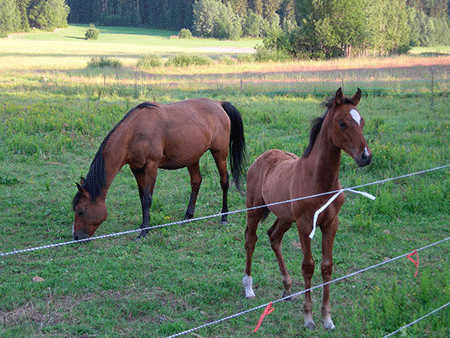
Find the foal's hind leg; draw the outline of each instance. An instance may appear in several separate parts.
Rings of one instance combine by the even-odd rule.
[[[199,161],[198,161],[193,164],[192,165],[187,167],[190,175],[191,187],[191,193],[190,198],[186,212],[184,218],[185,220],[192,219],[194,214],[195,206],[198,194],[202,180],[202,178],[199,167]]]
[[[271,246],[276,256],[279,266],[282,277],[282,280],[284,288],[283,297],[288,297],[290,294],[290,290],[292,282],[284,260],[281,249],[281,243],[283,236],[287,230],[291,227],[292,222],[282,220],[278,218],[273,225],[268,231],[268,235],[270,239]]]
[[[255,296],[252,285],[251,269],[252,263],[252,257],[256,244],[258,238],[256,233],[258,224],[263,217],[267,215],[268,209],[266,208],[257,208],[259,209],[247,210],[247,225],[245,231],[245,246],[246,254],[245,275],[242,281],[245,291],[246,298],[254,298]]]

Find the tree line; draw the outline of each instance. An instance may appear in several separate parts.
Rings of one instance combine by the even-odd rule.
[[[70,10],[65,0],[0,0],[0,37],[5,37],[8,33],[24,31],[28,31],[33,28],[37,28],[47,30],[52,30],[56,28],[67,27],[67,20]]]
[[[35,27],[45,29],[66,26],[67,22],[77,24],[93,24],[105,26],[128,26],[145,27],[174,30],[190,30],[194,36],[228,39],[238,39],[243,36],[263,37],[264,48],[283,54],[300,58],[327,58],[335,56],[364,55],[382,55],[404,51],[413,46],[450,45],[449,14],[450,0],[247,0],[55,0],[0,0],[0,33],[4,35],[9,32],[18,31],[25,31]]]

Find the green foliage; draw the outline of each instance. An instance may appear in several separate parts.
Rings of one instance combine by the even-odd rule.
[[[272,49],[268,49],[264,47],[259,47],[261,48],[257,48],[257,50],[254,56],[253,57],[255,61],[260,62],[266,62],[270,61],[279,62],[284,62],[292,60],[292,56],[284,51],[282,50]]]
[[[160,56],[149,54],[144,54],[146,55],[141,56],[137,63],[137,66],[141,68],[154,68],[161,67],[163,64],[163,60]]]
[[[14,0],[5,0],[0,2],[0,37],[5,37],[8,33],[18,31],[20,28],[20,15],[19,10]]]
[[[372,295],[368,297],[368,304],[366,312],[358,311],[357,314],[363,318],[366,323],[368,323],[367,328],[371,332],[377,332],[379,336],[383,336],[392,332],[412,321],[426,315],[432,310],[444,305],[450,293],[450,272],[439,268],[435,270],[427,269],[421,269],[417,278],[413,278],[404,281],[400,284],[389,284],[381,282],[373,288]],[[413,326],[406,331],[411,335],[422,335],[444,336],[449,332],[443,327],[449,327],[450,323],[450,317],[444,314],[449,310],[448,309],[439,314],[439,313],[429,319],[425,329],[428,334],[419,331]]]
[[[183,67],[187,67],[193,65],[201,66],[206,65],[211,65],[213,61],[212,60],[211,58],[205,56],[197,55],[181,54],[177,54],[175,55],[170,57],[166,63],[166,66]]]
[[[99,36],[99,32],[96,28],[94,24],[90,24],[88,29],[85,34],[85,38],[88,40],[97,40]]]
[[[242,33],[242,29],[239,17],[234,13],[229,2],[227,5],[218,0],[196,0],[193,7],[194,19],[194,27],[197,34],[202,37],[211,37],[223,39],[239,39]]]
[[[68,6],[66,5],[65,0],[45,0],[34,3],[33,1],[31,6],[28,10],[28,15],[31,28],[32,27],[48,30],[52,30],[59,27],[67,27],[67,19],[70,10]]]
[[[178,38],[184,39],[188,39],[192,38],[192,34],[190,30],[184,28],[180,30],[178,36],[180,37]]]
[[[88,63],[88,68],[112,68],[119,69],[123,67],[122,62],[118,59],[112,59],[107,57],[101,56],[103,57],[92,57],[90,61]]]

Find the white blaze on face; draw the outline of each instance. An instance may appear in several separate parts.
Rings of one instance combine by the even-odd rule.
[[[353,109],[350,112],[350,113],[352,117],[358,124],[359,126],[361,122],[361,116],[357,110]]]

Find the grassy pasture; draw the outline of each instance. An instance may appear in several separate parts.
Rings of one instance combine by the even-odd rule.
[[[281,65],[274,64],[246,65],[247,71],[236,75],[210,67],[173,70],[163,69],[159,75],[140,74],[128,67],[119,72],[83,70],[90,54],[89,49],[73,57],[80,59],[66,68],[55,62],[57,54],[42,69],[42,56],[23,55],[22,63],[37,65],[37,70],[11,67],[0,75],[0,252],[71,240],[71,201],[76,190],[73,182],[85,174],[102,139],[130,108],[145,100],[169,102],[189,97],[204,96],[231,101],[241,112],[245,123],[249,163],[266,149],[277,148],[301,154],[307,143],[310,119],[323,113],[320,102],[343,84],[347,95],[353,94],[358,85],[365,93],[359,108],[366,121],[365,134],[374,154],[374,163],[360,170],[346,154],[342,158],[341,180],[345,188],[450,163],[450,100],[446,86],[445,58],[411,58],[402,62],[433,62],[442,87],[431,98],[429,82],[423,82],[407,95],[400,95],[412,82],[430,75],[429,64],[415,64],[402,73],[387,66],[400,60],[360,61],[371,65],[360,66],[357,71],[340,62]],[[151,231],[145,241],[135,242],[135,234],[0,258],[0,336],[6,337],[164,337],[275,300],[281,296],[282,286],[276,261],[265,234],[273,219],[260,226],[258,243],[254,257],[255,300],[245,300],[241,283],[245,259],[243,236],[245,213],[229,215],[230,224],[222,227],[215,218]],[[330,333],[322,330],[320,316],[321,291],[313,292],[316,331],[307,331],[303,328],[302,299],[274,304],[275,311],[266,318],[257,335],[267,337],[381,337],[450,301],[450,246],[447,242],[420,252],[419,276],[414,278],[415,267],[406,258],[331,285],[331,301],[336,330]],[[365,188],[378,198],[374,202],[349,194],[341,212],[341,223],[334,247],[334,278],[340,277],[450,236],[450,173],[448,169]],[[115,179],[107,199],[109,216],[97,231],[99,235],[134,229],[142,221],[136,184],[129,170],[125,167]],[[154,225],[181,220],[189,197],[189,180],[186,170],[159,172],[151,214]],[[207,154],[200,163],[204,178],[197,205],[196,216],[210,215],[220,211],[220,191],[216,169],[211,156]],[[226,322],[197,331],[190,337],[250,337],[262,311],[258,310]],[[405,332],[406,337],[448,337],[450,324],[449,307],[408,328]],[[283,246],[286,262],[294,280],[293,292],[302,291],[300,243],[293,228],[285,236]],[[103,53],[111,55],[130,39],[119,34],[103,46]],[[319,230],[312,243],[317,268],[312,285],[320,284],[320,234]],[[244,209],[245,199],[232,188],[229,196],[231,210]],[[381,96],[367,94],[375,76],[380,80],[380,87],[389,89]],[[296,95],[309,79],[318,89],[316,94]],[[308,67],[289,77],[279,70],[290,67]],[[52,50],[55,40],[41,41],[34,47]],[[0,41],[3,46],[14,46],[16,38]],[[133,59],[139,53],[135,51],[122,57]],[[399,88],[397,74],[404,74]],[[33,277],[41,277],[44,281],[34,282]],[[66,54],[74,55],[76,48]]]

